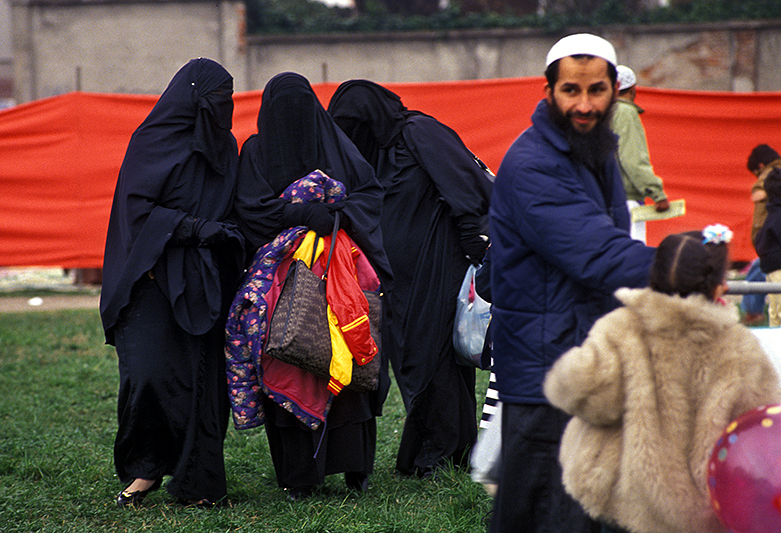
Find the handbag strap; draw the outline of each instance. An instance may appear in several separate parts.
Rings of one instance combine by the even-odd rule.
[[[340,223],[340,212],[336,210],[335,215],[335,220],[332,235],[329,252],[325,269],[323,273],[322,279],[326,279],[335,245],[338,231]]]
[[[323,273],[321,279],[326,279],[328,270],[329,270],[331,258],[335,247],[336,239],[340,223],[340,211],[335,211],[335,219],[329,251],[327,259],[327,263]],[[310,264],[310,268],[313,268],[316,257],[317,249],[320,236],[316,234]]]

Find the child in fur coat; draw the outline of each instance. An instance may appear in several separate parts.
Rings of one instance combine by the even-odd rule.
[[[736,308],[720,299],[726,288],[724,279],[728,264],[727,244],[732,234],[725,226],[709,226],[706,231],[670,235],[658,246],[650,278],[650,289],[620,289],[615,293],[624,306],[604,316],[594,326],[583,344],[566,352],[549,371],[543,389],[550,402],[573,416],[564,433],[560,451],[564,486],[591,516],[612,527],[622,528],[635,533],[726,533],[710,506],[707,488],[707,463],[714,444],[730,421],[752,408],[781,401],[778,374],[753,334],[739,323]]]

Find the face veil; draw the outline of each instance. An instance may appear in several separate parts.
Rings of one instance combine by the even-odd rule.
[[[401,132],[406,119],[411,113],[402,103],[400,97],[391,91],[373,82],[366,80],[351,80],[340,85],[329,103],[328,111],[336,123],[352,140],[366,159],[375,169],[377,168],[379,151],[389,145]]]
[[[260,149],[263,154],[264,167],[263,174],[277,195],[293,182],[317,168],[329,174],[328,163],[321,138],[325,133],[321,131],[322,127],[319,111],[323,111],[308,81],[293,72],[272,77],[264,90],[258,118],[258,127],[260,142]]]

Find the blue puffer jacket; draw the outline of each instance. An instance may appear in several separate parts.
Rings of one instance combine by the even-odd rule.
[[[629,217],[619,170],[612,157],[606,169],[613,182],[608,205],[595,177],[585,166],[573,163],[568,157],[569,147],[563,132],[549,121],[547,101],[542,100],[532,116],[532,126],[519,136],[505,155],[496,178],[490,212],[492,255],[491,283],[493,300],[492,315],[493,354],[500,400],[510,403],[539,404],[547,402],[541,389],[544,376],[555,360],[567,349],[581,343],[596,319],[619,305],[611,294],[620,287],[640,287],[646,285],[654,250],[629,237]]]

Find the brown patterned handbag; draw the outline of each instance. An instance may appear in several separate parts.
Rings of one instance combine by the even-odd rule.
[[[268,355],[321,377],[330,378],[331,340],[327,314],[326,285],[327,274],[336,239],[339,223],[339,213],[337,212],[326,268],[322,278],[313,273],[303,260],[298,259],[290,266],[270,321],[268,340],[265,350]],[[367,365],[358,365],[353,361],[352,381],[346,388],[359,392],[375,391],[379,385],[380,355],[379,351]],[[377,293],[363,291],[368,300],[371,335],[380,349],[381,299]],[[317,247],[315,242],[313,257]]]

